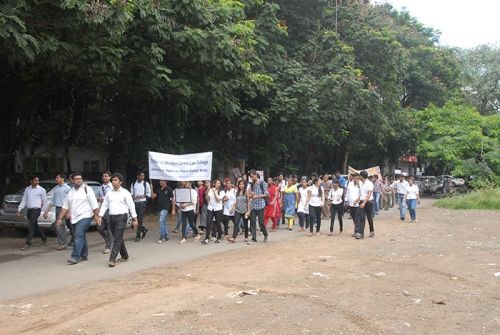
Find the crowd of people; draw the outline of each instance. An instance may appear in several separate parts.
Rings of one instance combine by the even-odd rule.
[[[47,201],[46,191],[40,186],[38,176],[32,176],[30,185],[26,188],[18,210],[18,216],[23,208],[27,208],[26,216],[29,221],[28,237],[21,250],[29,249],[35,232],[39,235],[43,245],[47,245],[47,238],[38,225],[38,216],[43,215],[46,219],[51,208],[55,207],[56,217],[55,228],[59,251],[72,245],[72,252],[68,263],[73,265],[88,259],[87,230],[94,219],[105,245],[103,253],[109,255],[108,265],[112,267],[130,258],[122,236],[129,222],[136,231],[135,242],[143,241],[148,231],[143,221],[148,201],[152,201],[158,214],[159,226],[159,243],[166,243],[170,238],[168,223],[169,214],[176,217],[176,226],[172,233],[182,232],[179,244],[187,243],[189,236],[203,244],[218,243],[224,240],[235,244],[240,237],[248,244],[256,243],[259,231],[265,244],[269,238],[268,225],[271,220],[271,233],[283,225],[291,232],[295,228],[311,237],[321,234],[322,219],[330,219],[327,235],[333,236],[337,219],[340,234],[344,229],[344,213],[348,213],[354,224],[353,238],[359,240],[364,238],[366,221],[369,227],[369,238],[375,238],[374,218],[382,211],[398,204],[400,220],[405,221],[407,207],[412,222],[416,222],[416,206],[420,201],[419,190],[412,177],[399,176],[395,181],[362,171],[344,176],[337,170],[334,175],[289,176],[285,178],[282,172],[275,178],[264,179],[253,169],[246,175],[235,178],[235,182],[229,178],[199,181],[195,185],[190,181],[179,182],[173,189],[166,180],[160,180],[156,189],[146,180],[143,172],[139,171],[129,190],[124,187],[124,177],[121,173],[102,172],[102,181],[97,194],[84,183],[80,173],[72,173],[69,184],[64,173],[58,173],[55,178],[56,184],[51,201]],[[68,230],[72,239],[67,241]]]

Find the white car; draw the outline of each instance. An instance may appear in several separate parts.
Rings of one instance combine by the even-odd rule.
[[[28,220],[26,217],[26,207],[21,211],[21,215],[17,217],[17,210],[22,198],[24,192],[24,188],[17,193],[5,195],[2,206],[0,210],[0,226],[10,226],[18,228],[28,228]],[[43,217],[43,213],[39,216],[38,223],[41,229],[53,229],[53,225],[56,221],[55,212],[55,207],[52,207],[48,214],[47,220]],[[54,192],[54,188],[56,185],[55,181],[49,180],[40,181],[40,186],[46,190],[47,194],[47,198],[50,203]],[[97,196],[100,185],[98,182],[92,181],[83,181]],[[91,225],[95,225],[94,221]]]

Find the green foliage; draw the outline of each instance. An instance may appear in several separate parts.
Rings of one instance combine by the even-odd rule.
[[[456,51],[460,60],[465,83],[463,91],[468,102],[475,107],[481,115],[496,114],[500,114],[500,47],[496,46],[482,45],[473,49]]]
[[[446,208],[462,210],[480,209],[483,210],[500,210],[500,188],[485,188],[480,190],[471,192],[467,194],[444,198],[437,200],[434,204],[439,207]]]
[[[474,108],[456,100],[447,102],[442,108],[431,106],[424,110],[416,113],[416,132],[418,140],[417,153],[424,158],[433,166],[444,171],[452,171],[457,175],[466,177],[473,176],[472,186],[483,187],[489,184],[498,185],[500,173],[499,164],[500,151],[498,131],[500,124],[499,116],[485,117],[480,115]]]
[[[180,1],[152,0],[123,1],[117,0],[57,0],[46,2],[6,0],[0,6],[0,103],[8,112],[0,126],[1,174],[11,171],[13,152],[22,147],[86,145],[103,147],[110,152],[113,171],[144,165],[147,150],[175,153],[213,150],[218,161],[232,163],[236,157],[247,157],[250,165],[262,168],[309,172],[342,168],[350,158],[354,165],[380,164],[387,158],[394,161],[403,153],[415,150],[414,110],[426,108],[430,103],[440,107],[458,90],[460,75],[455,55],[447,49],[436,47],[437,34],[406,13],[397,11],[388,6],[363,5],[358,1],[343,1],[335,21],[335,3],[325,0],[184,0]],[[487,119],[483,126],[466,128],[466,134],[444,132],[442,147],[457,138],[471,141],[467,145],[475,150],[483,146],[481,158],[495,174],[499,166],[496,142],[479,140],[499,133],[496,121]],[[442,164],[459,166],[457,159],[468,147],[445,157]],[[429,149],[429,158],[438,162],[438,154]],[[457,123],[469,114],[456,117]],[[428,142],[439,140],[429,137]]]

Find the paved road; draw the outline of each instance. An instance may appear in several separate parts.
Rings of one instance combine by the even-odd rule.
[[[243,248],[248,248],[249,252],[254,248],[263,247],[262,236],[258,237],[259,243],[252,245],[246,245],[241,238],[236,244],[226,243],[203,245],[193,239],[182,245],[177,244],[181,234],[171,234],[171,240],[163,244],[157,244],[158,233],[154,221],[147,224],[151,228],[145,239],[138,243],[133,242],[134,231],[128,230],[125,234],[126,244],[131,258],[127,263],[119,264],[114,268],[107,267],[108,255],[102,254],[104,244],[100,235],[94,230],[86,234],[89,242],[89,260],[72,266],[66,263],[72,250],[56,251],[56,237],[49,238],[50,246],[42,247],[37,246],[41,240],[35,237],[33,241],[33,247],[27,251],[20,251],[19,247],[23,244],[25,237],[20,234],[8,237],[0,237],[0,303],[15,298],[20,298],[64,287],[79,285],[98,280],[104,280],[155,267],[180,262],[189,261],[207,255]],[[287,231],[282,224],[280,231],[270,233],[270,242],[296,238],[302,235],[295,231]],[[322,231],[326,232],[326,221],[324,221]],[[173,227],[169,224],[171,232]]]

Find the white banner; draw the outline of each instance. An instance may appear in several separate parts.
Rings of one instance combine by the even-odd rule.
[[[211,180],[212,166],[212,152],[181,155],[175,155],[153,152],[149,151],[149,179],[175,181],[188,181]]]

